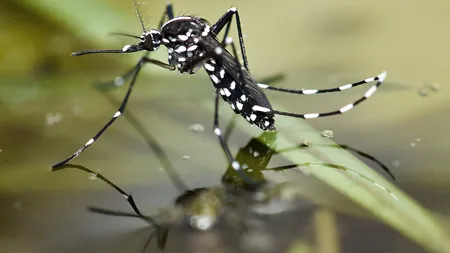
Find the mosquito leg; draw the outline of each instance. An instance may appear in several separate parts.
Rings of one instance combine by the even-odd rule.
[[[122,75],[118,76],[112,80],[104,82],[99,82],[93,85],[96,89],[103,91],[108,91],[116,88],[121,86],[127,82],[133,75],[136,71],[139,65],[135,65]],[[146,52],[143,57],[147,58],[150,52]]]
[[[224,28],[225,24],[226,26],[224,34],[224,40],[228,37],[228,35],[233,16],[235,15],[236,17],[236,23],[238,34],[240,47],[243,60],[245,69],[249,72],[248,61],[245,49],[243,36],[239,14],[236,8],[234,7],[228,10],[212,27],[211,31],[215,34],[217,35]],[[222,45],[223,43],[224,41],[222,41]]]
[[[160,161],[172,182],[179,192],[185,191],[188,187],[184,182],[181,177],[171,163],[166,153],[162,147],[154,137],[149,133],[145,127],[133,113],[129,110],[127,110],[127,113],[123,115],[128,122],[136,129],[143,138],[148,146],[156,155]],[[102,92],[103,95],[110,101],[113,106],[116,106],[121,103],[114,98],[114,97],[107,93]]]
[[[324,93],[339,92],[346,90],[363,85],[364,84],[379,80],[383,81],[382,78],[385,78],[386,74],[386,72],[384,72],[379,75],[375,77],[366,78],[366,79],[353,83],[342,85],[338,87],[326,89],[299,89],[301,90],[294,89],[290,89],[274,87],[264,83],[265,82],[259,82],[258,85],[261,89],[265,89],[282,92],[304,95],[311,95]]]
[[[391,172],[389,168],[376,158],[375,157],[364,152],[354,148],[347,145],[335,144],[337,145],[332,145],[346,150],[352,151],[363,157],[367,158],[367,159],[372,161],[379,165],[394,181],[396,179],[392,172]]]
[[[312,163],[308,162],[306,163],[298,164],[294,164],[269,168],[265,169],[268,171],[282,171],[297,168],[303,166],[309,167],[312,166],[320,166],[332,168],[341,170],[347,173],[352,174],[368,182],[369,182],[378,188],[386,192],[393,198],[398,201],[398,197],[389,189],[379,184],[369,177],[365,175],[340,165],[331,164],[327,163]]]
[[[143,215],[142,214],[136,204],[131,194],[128,194],[123,190],[115,184],[109,180],[101,174],[93,171],[81,165],[67,164],[58,169],[70,168],[74,168],[88,173],[98,178],[120,193],[127,201],[135,212],[135,214],[127,212],[111,210],[95,207],[88,207],[89,211],[105,215],[126,217],[130,217],[139,218],[147,222],[153,227],[154,231],[152,233],[156,234],[157,240],[158,240],[157,245],[158,249],[164,250],[166,243],[169,229],[167,225],[158,225],[151,217]]]
[[[252,186],[258,186],[257,182],[255,182],[248,177],[245,173],[240,164],[234,158],[230,151],[228,146],[223,137],[221,130],[219,126],[219,89],[216,89],[215,96],[215,101],[214,120],[214,124],[213,129],[214,133],[218,138],[221,146],[228,160],[232,167],[241,177],[247,185]]]
[[[174,18],[174,13],[172,4],[168,2],[166,6],[166,9],[161,18],[159,24],[159,28],[161,28],[164,23],[165,21],[166,23],[166,17],[169,21],[170,20]]]
[[[81,148],[64,160],[58,163],[53,165],[52,168],[55,169],[60,167],[78,156],[98,139],[115,120],[123,113],[128,102],[130,96],[138,75],[142,67],[146,63],[151,63],[171,70],[175,70],[175,67],[171,65],[155,60],[148,58],[141,58],[135,68],[135,71],[133,76],[126,94],[118,110],[108,122],[90,139]]]
[[[109,180],[101,174],[97,172],[95,172],[85,167],[85,166],[73,164],[67,164],[62,166],[54,170],[59,170],[67,168],[74,168],[88,173],[103,181],[122,195],[130,205],[136,214],[138,216],[142,219],[152,224],[152,225],[156,225],[155,224],[151,218],[143,215],[142,214],[136,204],[131,194],[128,194],[123,190],[115,184]]]
[[[367,153],[347,145],[339,144],[330,144],[332,145],[324,144],[311,144],[314,146],[318,146],[318,145],[322,146],[335,147],[340,148],[354,152],[359,155],[367,159],[372,161],[377,164],[394,180],[396,179],[395,177],[388,167],[385,165],[379,160],[373,156]],[[290,147],[292,148],[287,148],[279,150],[276,151],[277,154],[280,153],[301,148],[305,148],[308,146],[303,146],[299,145],[301,146]]]
[[[312,113],[300,114],[294,113],[275,110],[273,110],[274,114],[282,115],[291,117],[302,118],[306,119],[323,117],[335,115],[342,114],[352,109],[359,104],[367,99],[374,94],[381,84],[382,84],[386,77],[387,74],[385,71],[376,77],[370,78],[370,81],[376,81],[375,85],[374,85],[368,90],[365,93],[362,97],[355,101],[351,103],[344,106],[338,110],[328,112],[318,113]]]
[[[258,82],[259,83],[265,83],[270,84],[272,85],[277,83],[281,81],[285,78],[285,75],[282,73],[279,73],[266,77]]]

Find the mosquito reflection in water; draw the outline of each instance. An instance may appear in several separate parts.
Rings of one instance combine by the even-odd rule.
[[[108,184],[123,195],[136,213],[115,211],[97,207],[89,207],[89,211],[108,215],[140,218],[149,223],[153,230],[152,234],[145,247],[146,248],[152,237],[156,237],[157,246],[161,251],[165,248],[170,227],[176,225],[186,225],[194,230],[204,231],[212,229],[217,222],[223,218],[228,221],[237,219],[245,230],[246,221],[244,217],[250,214],[273,214],[282,212],[292,209],[296,200],[301,196],[295,192],[296,187],[295,183],[273,183],[264,176],[265,172],[297,169],[303,166],[323,166],[338,169],[369,181],[374,185],[390,194],[396,199],[395,195],[388,189],[375,182],[370,178],[343,166],[324,163],[315,163],[293,164],[276,167],[267,167],[272,157],[280,152],[275,149],[276,133],[272,132],[266,132],[257,138],[251,139],[248,144],[240,149],[235,157],[238,162],[242,164],[246,172],[253,181],[260,182],[260,186],[256,189],[253,184],[249,188],[230,165],[222,177],[222,184],[216,187],[188,189],[186,185],[180,182],[180,176],[174,177],[175,171],[170,172],[170,177],[179,190],[183,188],[181,195],[176,198],[173,205],[152,216],[143,215],[130,195],[99,173],[80,165],[67,164],[62,168],[75,168],[90,173]],[[372,157],[359,151],[358,154],[365,156],[384,166]],[[274,202],[277,209],[274,212]],[[243,216],[241,210],[246,210]],[[288,151],[293,149],[286,149],[282,151]]]

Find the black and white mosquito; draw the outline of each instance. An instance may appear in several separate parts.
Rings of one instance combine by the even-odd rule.
[[[228,159],[232,160],[232,155],[226,146],[219,125],[218,105],[220,96],[229,104],[236,114],[240,115],[248,121],[263,130],[276,130],[274,116],[279,115],[308,119],[341,114],[350,110],[374,94],[388,74],[384,72],[375,77],[371,77],[355,83],[343,85],[336,88],[319,90],[311,89],[297,90],[273,87],[266,84],[259,83],[250,75],[239,14],[236,8],[231,8],[215,23],[211,25],[204,19],[194,16],[183,16],[175,17],[172,5],[168,4],[159,25],[159,29],[146,29],[135,1],[135,7],[142,26],[143,33],[140,37],[132,35],[120,34],[140,39],[139,43],[132,45],[125,45],[122,49],[102,50],[89,50],[73,53],[74,56],[99,53],[132,53],[142,51],[157,51],[162,44],[168,49],[168,64],[145,56],[144,55],[134,67],[122,79],[131,78],[128,90],[118,110],[100,131],[87,141],[86,144],[66,159],[52,166],[54,168],[58,168],[76,157],[97,140],[102,134],[124,111],[138,75],[144,64],[151,63],[172,71],[177,69],[181,73],[193,74],[203,66],[210,78],[215,89],[215,108],[213,128],[220,141],[221,146],[226,152]],[[309,113],[303,114],[274,110],[263,91],[265,89],[283,92],[306,95],[343,91],[370,82],[377,82],[361,98],[337,110],[323,113]],[[240,48],[243,60],[243,68],[237,57],[237,51],[232,39],[228,35],[233,16],[235,16]],[[216,36],[224,29],[223,39],[219,42]],[[233,167],[237,170],[241,169],[238,163],[232,163]],[[232,54],[225,49],[229,44],[232,49]]]

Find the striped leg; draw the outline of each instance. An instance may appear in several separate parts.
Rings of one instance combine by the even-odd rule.
[[[214,132],[219,139],[220,143],[225,154],[227,158],[233,169],[237,172],[244,182],[248,188],[255,189],[262,184],[260,182],[256,182],[249,177],[243,169],[239,162],[235,160],[235,159],[231,153],[219,126],[219,111],[218,113],[219,105],[219,89],[216,89],[215,96],[215,101],[214,124]],[[231,37],[227,37],[223,39],[222,46],[224,49],[227,45],[231,45],[235,58],[237,55],[237,51],[235,46]],[[236,59],[240,67],[240,62]],[[243,75],[240,76],[243,77]]]
[[[159,61],[148,58],[142,57],[136,66],[134,67],[135,71],[133,76],[126,94],[118,110],[108,122],[90,139],[83,146],[70,156],[64,160],[52,166],[53,170],[54,170],[62,166],[78,156],[98,139],[106,130],[124,111],[127,104],[138,75],[142,67],[146,63],[151,63],[170,70],[175,70],[174,66],[169,65]]]
[[[138,117],[134,115],[132,111],[128,110],[127,109],[127,113],[124,113],[123,116],[133,127],[142,137],[145,141],[147,145],[154,153],[158,159],[174,185],[178,190],[180,192],[184,192],[188,187],[184,182],[181,177],[177,172],[177,171],[171,163],[169,158],[160,143],[149,133],[144,125],[140,122]],[[120,105],[120,101],[113,96],[107,92],[101,92],[110,102],[113,107]]]
[[[236,16],[236,23],[239,40],[240,47],[243,60],[245,69],[249,72],[247,55],[246,54],[244,43],[243,36],[240,19],[239,14],[236,8],[234,7],[228,10],[212,27],[212,32],[217,35],[223,28],[226,25],[222,43],[224,43],[224,41],[228,36],[229,31],[233,16]],[[237,57],[237,55],[234,56]]]
[[[363,81],[366,82],[370,82],[374,81],[377,83],[371,87],[364,95],[364,96],[355,101],[351,103],[346,105],[338,110],[334,111],[319,113],[312,113],[300,114],[288,112],[273,110],[275,114],[293,117],[306,119],[323,117],[335,115],[344,113],[350,110],[368,98],[373,95],[378,88],[384,81],[387,75],[387,72],[383,72],[375,77],[369,78]],[[309,94],[314,94],[318,92],[312,93]],[[302,93],[305,94],[307,93]]]
[[[297,94],[304,95],[311,95],[323,93],[339,92],[359,86],[368,83],[379,80],[379,78],[380,80],[382,75],[386,75],[386,72],[382,73],[376,77],[371,77],[354,83],[348,84],[343,85],[335,88],[323,89],[319,90],[315,89],[300,89],[302,90],[290,89],[282,88],[270,86],[266,84],[262,83],[258,83],[258,85],[261,89],[265,89],[282,92]]]
[[[376,158],[375,157],[357,149],[343,144],[337,144],[333,146],[340,148],[354,152],[363,157],[367,158],[367,159],[372,161],[379,165],[394,181],[396,179],[392,172],[391,172],[389,168]]]
[[[214,120],[214,124],[213,129],[214,133],[218,138],[221,146],[228,160],[232,167],[239,175],[245,183],[246,185],[250,187],[255,188],[258,186],[258,183],[253,181],[248,177],[240,164],[235,159],[231,153],[227,144],[222,134],[222,132],[219,125],[219,114],[218,110],[219,108],[219,89],[216,89],[215,96],[215,103]]]
[[[395,177],[388,167],[375,157],[367,153],[352,147],[348,145],[342,144],[330,144],[332,145],[324,144],[312,144],[312,146],[321,146],[330,147],[341,148],[355,153],[379,165],[383,171],[384,170],[393,180],[397,179]],[[297,145],[299,146],[289,148],[281,149],[276,151],[277,154],[284,152],[295,150],[299,148],[307,148],[311,146],[309,146]]]
[[[88,173],[98,178],[107,184],[121,194],[126,200],[132,208],[134,210],[135,214],[127,212],[111,210],[95,207],[88,207],[88,210],[92,212],[107,215],[113,216],[130,217],[139,218],[145,221],[151,225],[154,230],[151,235],[156,234],[157,242],[157,246],[160,250],[164,250],[166,244],[168,232],[168,227],[163,225],[163,226],[157,224],[151,217],[143,215],[140,211],[135,202],[131,194],[128,194],[123,190],[115,184],[109,180],[101,174],[93,171],[81,165],[70,164],[66,164],[56,169],[57,170],[68,168],[74,168]]]
[[[136,204],[131,194],[128,194],[123,190],[115,184],[109,180],[101,174],[97,172],[95,172],[81,165],[69,164],[65,164],[67,165],[62,166],[54,170],[59,170],[67,168],[74,168],[88,173],[98,178],[107,184],[118,192],[125,198],[132,208],[136,214],[136,216],[135,216],[131,214],[126,216],[135,217],[139,217],[152,225],[156,225],[156,224],[150,217],[142,215],[142,214]]]

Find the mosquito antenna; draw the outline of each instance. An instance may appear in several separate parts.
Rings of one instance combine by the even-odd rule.
[[[77,52],[72,53],[71,55],[74,56],[79,56],[88,54],[105,53],[124,53],[122,52],[124,51],[116,49],[118,50],[88,50]]]
[[[130,37],[138,39],[141,39],[141,37],[134,35],[124,33],[114,32],[110,32],[112,33],[108,33],[108,35],[116,35]]]
[[[138,17],[140,23],[144,33],[146,32],[146,28],[145,28],[143,20],[140,12],[138,7],[137,6],[136,0],[133,0],[134,7]]]
[[[143,50],[141,45],[126,45],[121,49],[108,49],[92,50],[88,50],[77,52],[72,53],[71,55],[73,56],[77,56],[89,54],[104,53],[130,53],[137,52]]]

